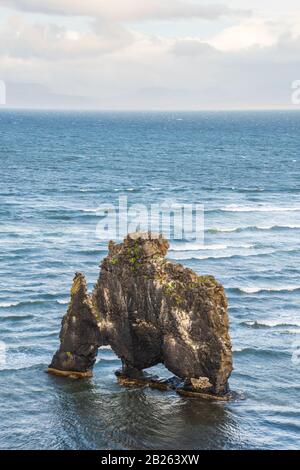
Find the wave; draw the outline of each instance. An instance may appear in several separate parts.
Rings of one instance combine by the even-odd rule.
[[[138,192],[141,190],[138,188],[134,188],[131,187],[127,188],[115,188],[114,191],[117,192]]]
[[[16,306],[20,303],[18,302],[0,302],[0,308],[7,308]]]
[[[34,315],[29,314],[27,315],[13,315],[5,316],[0,318],[0,321],[21,321],[30,319],[34,318]]]
[[[189,260],[224,259],[239,259],[251,257],[255,257],[259,258],[276,254],[297,253],[300,252],[298,248],[289,250],[271,249],[270,251],[258,252],[233,253],[227,254],[220,253],[219,255],[203,255],[195,253],[195,251],[191,250],[183,251],[185,250],[176,251],[173,255],[171,250],[169,258],[177,260]],[[241,292],[246,293],[253,293],[260,291],[273,291],[273,289],[265,288],[230,288],[228,290]],[[291,291],[300,289],[300,286],[291,286],[287,288],[279,288],[274,290],[279,292],[283,292],[288,290]],[[228,248],[255,248],[255,245],[246,247],[245,245],[243,246],[228,246]]]
[[[230,290],[248,294],[252,294],[264,292],[292,292],[300,290],[300,286],[296,286],[288,285],[287,286],[279,287],[244,287],[234,288],[230,289]]]
[[[286,351],[281,351],[270,349],[261,349],[253,347],[247,347],[243,348],[233,348],[233,353],[237,355],[253,354],[261,356],[272,356],[276,358],[279,358],[285,356],[289,356],[290,358],[290,353]]]
[[[28,300],[28,301],[10,302],[6,302],[0,303],[0,308],[11,308],[23,306],[30,305],[35,305],[42,304],[45,302],[42,300]]]
[[[214,228],[206,229],[206,232],[211,234],[222,233],[240,232],[245,231],[264,231],[287,230],[300,229],[300,225],[298,224],[294,224],[290,225],[257,225],[240,227],[226,228]]]
[[[106,362],[109,363],[115,362],[118,363],[120,362],[120,359],[116,356],[106,356],[102,354],[102,356],[99,356],[96,363],[98,364],[98,363],[102,364]]]
[[[186,243],[182,245],[171,245],[170,250],[173,251],[188,251],[209,250],[224,250],[230,248],[241,248],[248,249],[253,248],[256,246],[252,244],[233,245],[219,244],[212,244],[208,245],[199,243]]]
[[[24,247],[22,248],[16,248],[12,250],[7,251],[7,258],[9,258],[12,254],[12,258],[15,255],[24,254],[32,252],[36,252],[36,250],[34,248],[30,247]]]
[[[84,209],[84,208],[82,209],[78,209],[79,212],[88,213],[98,213],[100,209],[99,210],[99,206],[98,208],[94,208]]]
[[[100,255],[98,254],[106,252],[108,251],[108,247],[106,246],[100,247],[100,246],[96,249],[85,250],[77,251],[78,254],[85,255]]]
[[[23,361],[15,361],[11,364],[7,364],[3,365],[3,367],[0,366],[0,371],[1,373],[8,372],[12,372],[22,370],[32,369],[44,367],[46,368],[47,367],[46,363],[38,361],[32,363],[28,363],[28,361],[25,357]]]
[[[50,210],[45,211],[47,219],[64,220],[71,220],[72,218],[85,217],[88,215],[92,215],[94,216],[98,214],[101,214],[101,208],[97,207],[95,208],[65,208]]]
[[[101,188],[103,189],[97,188],[85,188],[83,187],[78,189],[77,186],[76,188],[66,189],[57,189],[53,190],[53,189],[44,190],[43,193],[51,193],[72,194],[78,194],[78,192],[82,193],[97,194],[110,194],[114,192],[114,190],[113,189],[109,189]]]
[[[246,193],[260,192],[273,193],[277,194],[278,193],[298,193],[300,192],[300,188],[293,188],[287,187],[279,189],[261,188],[250,188],[252,187],[246,188],[248,187],[242,188],[236,188],[232,187],[231,189],[235,191],[235,192]]]
[[[300,329],[292,329],[294,328],[291,329],[280,331],[280,334],[297,335],[299,335],[300,333]]]
[[[100,246],[94,249],[85,249],[81,250],[77,249],[71,249],[68,251],[72,254],[83,255],[88,255],[86,256],[93,255],[99,255],[102,253],[106,253],[108,250],[107,246]],[[54,263],[50,263],[51,267],[53,264]]]
[[[67,300],[57,300],[57,303],[61,305],[65,305],[69,304],[70,300],[69,299]]]
[[[267,328],[286,327],[299,327],[300,329],[300,321],[298,322],[293,321],[289,322],[282,322],[274,320],[266,320],[252,321],[248,320],[250,321],[244,321],[239,324],[250,328],[256,328],[254,329],[263,328]]]
[[[258,193],[262,192],[269,193],[298,193],[300,192],[300,188],[290,188],[292,187],[276,188],[254,187],[243,187],[229,186],[207,187],[203,186],[200,190],[212,192],[227,191],[232,191],[240,193]]]
[[[31,305],[41,305],[47,303],[52,302],[59,304],[67,304],[70,302],[66,300],[58,300],[50,298],[51,299],[43,300],[31,300],[15,302],[0,302],[0,308],[16,308]],[[52,297],[49,293],[45,297],[47,296]]]
[[[132,193],[136,193],[140,191],[140,188],[124,188],[104,189],[100,189],[80,188],[79,191],[81,193],[93,193],[95,194],[100,193],[104,193],[109,194],[122,192],[126,193],[127,192]],[[162,188],[155,188],[151,191],[155,191]],[[78,192],[74,190],[73,190],[72,192]]]
[[[272,250],[272,251],[260,253],[255,253],[235,254],[231,254],[225,255],[221,253],[220,255],[203,255],[192,253],[190,255],[186,254],[178,254],[171,256],[169,256],[170,259],[181,260],[198,260],[221,259],[236,259],[250,257],[261,257],[268,256],[268,255],[276,253],[276,250]],[[230,291],[239,290],[238,288],[231,288]]]
[[[220,211],[227,212],[296,212],[300,211],[300,206],[291,206],[285,207],[269,205],[265,205],[249,206],[235,204],[231,204],[219,209]]]

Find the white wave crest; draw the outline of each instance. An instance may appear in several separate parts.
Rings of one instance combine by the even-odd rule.
[[[298,224],[286,224],[284,225],[260,225],[246,226],[227,228],[209,228],[208,227],[207,232],[216,233],[228,233],[244,231],[249,230],[260,230],[264,231],[279,229],[288,229],[286,230],[300,229],[300,225]]]
[[[282,292],[287,291],[291,292],[296,291],[300,289],[300,286],[290,285],[286,285],[288,286],[272,287],[245,287],[239,288],[240,291],[249,294],[257,293],[262,292]]]
[[[254,248],[255,245],[251,244],[234,245],[220,244],[212,244],[190,243],[184,243],[186,244],[178,245],[171,245],[170,250],[173,251],[188,251],[209,250],[224,250],[232,248],[242,248],[247,249]]]
[[[296,327],[300,328],[300,321],[295,321],[294,319],[288,320],[290,319],[284,319],[280,321],[276,320],[272,320],[262,319],[264,320],[252,321],[245,321],[241,323],[249,326],[260,327],[258,326],[264,327],[268,327],[272,328],[279,327]],[[299,334],[299,330],[295,330],[298,332]]]
[[[172,252],[167,256],[171,259],[180,260],[190,260],[194,259],[197,260],[214,259],[218,259],[233,258],[239,256],[244,258],[245,257],[262,256],[271,254],[277,252],[273,250],[272,251],[256,253],[252,253],[251,251],[248,253],[229,253],[227,254],[221,253],[217,255],[203,255],[193,252],[178,252],[172,253]]]
[[[219,209],[222,211],[229,212],[292,212],[290,211],[295,212],[300,211],[300,206],[293,206],[285,207],[269,205],[247,206],[235,204],[231,204]]]
[[[19,305],[19,302],[0,302],[0,308],[6,308],[13,307]]]

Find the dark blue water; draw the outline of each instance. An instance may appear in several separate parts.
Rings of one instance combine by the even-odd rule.
[[[300,275],[300,180],[300,114],[296,112],[168,113],[98,113],[12,112],[7,110],[0,113],[0,233],[0,342],[0,449],[128,449],[132,448],[165,449],[299,448],[300,430]],[[103,202],[116,203],[120,194],[128,195],[129,203],[154,203],[170,198],[179,202],[205,203],[205,248],[180,242],[173,244],[169,256],[202,274],[212,273],[225,285],[229,299],[235,369],[229,382],[240,398],[229,403],[216,403],[178,397],[174,392],[166,393],[145,389],[125,389],[117,384],[114,374],[120,363],[110,349],[101,349],[93,379],[84,381],[56,378],[43,373],[57,347],[61,318],[66,309],[71,281],[76,270],[85,272],[91,289],[98,275],[98,264],[106,252],[96,235],[98,219],[96,208]],[[156,367],[160,373],[169,375],[162,367]]]

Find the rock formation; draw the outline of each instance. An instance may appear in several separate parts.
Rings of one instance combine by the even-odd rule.
[[[47,372],[53,372],[59,375],[70,375],[80,377],[92,377],[92,369],[94,365],[99,347],[103,344],[99,327],[92,307],[91,300],[87,292],[86,282],[84,276],[76,272],[71,290],[71,298],[67,312],[62,321],[62,325],[60,335],[61,344],[59,349],[55,354],[49,367]]]
[[[161,362],[182,381],[181,385],[175,380],[163,384],[156,379],[157,388],[172,387],[182,394],[191,394],[198,393],[223,397],[228,391],[228,381],[232,368],[231,344],[228,329],[227,300],[222,286],[211,276],[200,276],[179,264],[172,263],[165,258],[169,245],[165,239],[155,234],[137,232],[127,236],[123,243],[117,244],[110,242],[108,256],[103,260],[99,278],[91,296],[88,295],[84,278],[81,274],[76,274],[71,292],[71,301],[67,313],[62,322],[61,345],[47,371],[67,375],[90,375],[97,351],[101,345],[109,344],[122,362],[122,371],[117,374],[123,382],[149,383],[154,381],[142,371]]]

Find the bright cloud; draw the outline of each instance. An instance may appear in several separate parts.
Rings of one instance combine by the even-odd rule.
[[[255,18],[243,21],[241,23],[225,29],[213,37],[212,39],[208,40],[209,44],[221,51],[235,51],[256,46],[263,47],[268,47],[273,46],[277,42],[281,35],[287,31],[287,25],[283,23],[268,21],[262,18]]]

